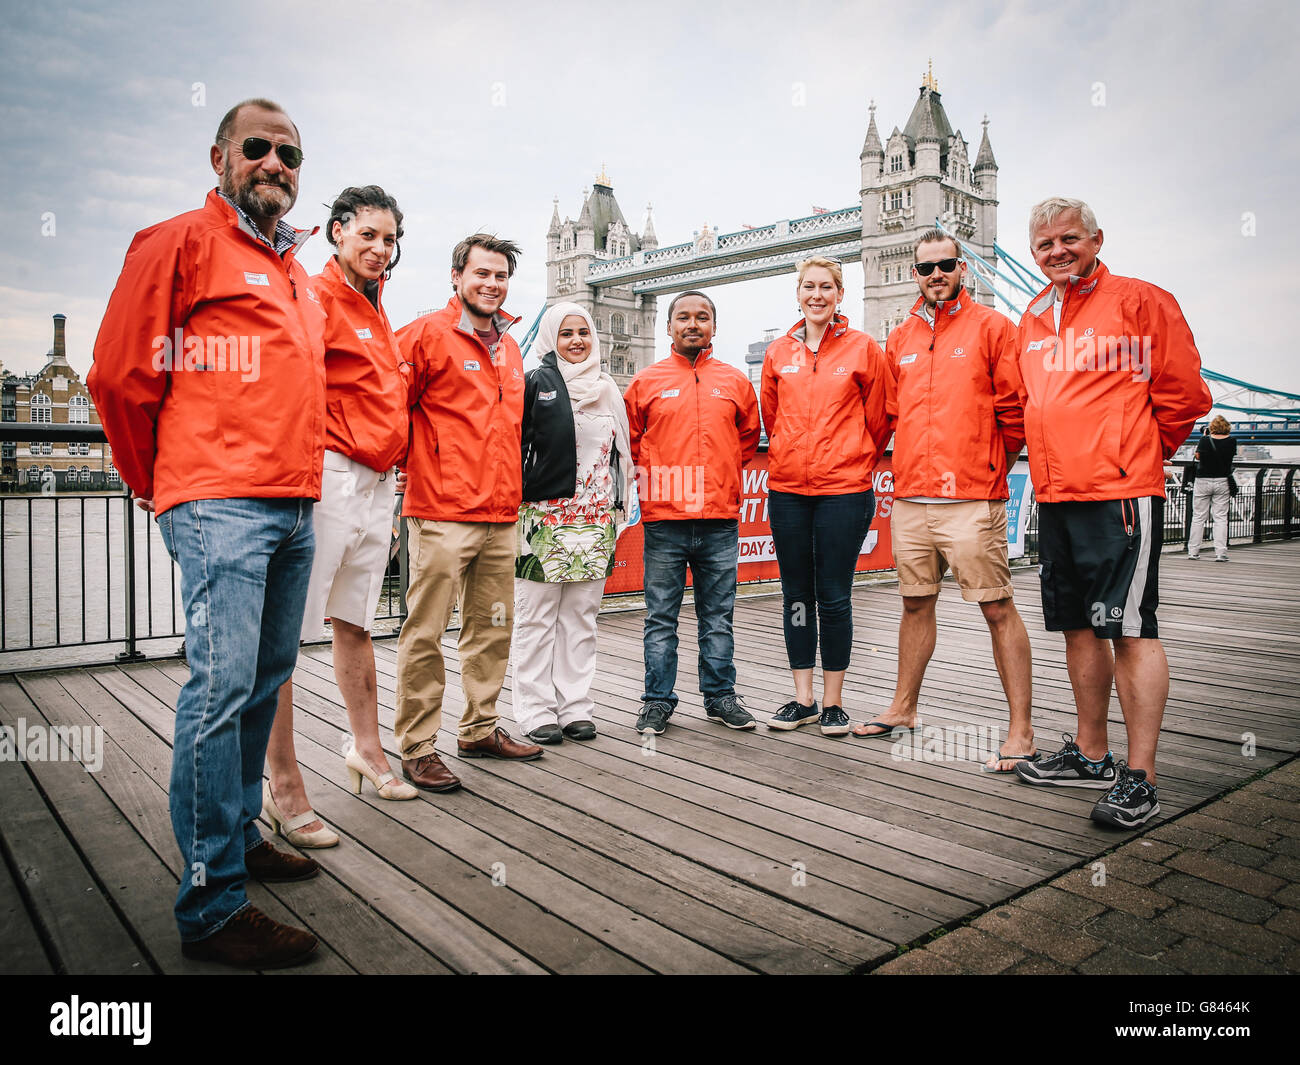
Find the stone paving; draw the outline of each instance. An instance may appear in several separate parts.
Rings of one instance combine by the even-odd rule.
[[[1300,760],[1292,760],[1201,808],[1121,843],[1112,852],[1054,879],[878,966],[872,974],[1300,974]]]

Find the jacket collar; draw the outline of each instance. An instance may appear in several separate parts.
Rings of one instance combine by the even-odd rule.
[[[833,315],[832,319],[828,326],[827,332],[834,337],[841,337],[849,328],[847,316],[838,313]],[[806,344],[807,328],[806,317],[790,328],[786,335],[796,340],[801,344]]]
[[[457,315],[457,329],[463,333],[472,336],[477,335],[474,327],[469,321],[466,313],[458,297],[453,294],[448,301],[447,309]],[[520,320],[518,317],[512,316],[501,307],[493,316],[492,321],[498,333],[503,337],[514,324]]]
[[[964,312],[973,300],[973,296],[962,286],[955,297],[949,300],[936,302],[933,313],[933,318],[936,323],[942,318],[950,319]],[[929,325],[930,321],[924,313],[925,301],[924,296],[919,296],[910,313],[916,316]]]
[[[329,280],[340,285],[349,292],[355,294],[369,304],[369,299],[365,294],[355,289],[348,280],[337,259],[336,254],[328,259],[322,273],[328,276]],[[376,298],[378,303],[382,306],[382,296],[386,278],[382,275],[373,284],[377,285],[378,289]]]
[[[1091,273],[1086,277],[1071,276],[1067,282],[1067,298],[1074,301],[1086,298],[1099,289],[1109,276],[1109,271],[1099,258]],[[1029,313],[1037,317],[1053,314],[1052,309],[1056,301],[1055,285],[1049,284],[1035,299],[1028,308]]]
[[[209,193],[205,202],[205,209],[217,211],[225,223],[242,232],[257,243],[274,250],[260,230],[256,229],[242,212],[236,210],[220,193],[220,189],[214,188]],[[296,255],[308,238],[318,232],[320,227],[314,227],[309,230],[300,230],[290,226],[281,219],[277,223],[277,227],[282,226],[293,232],[293,244],[284,252]]]
[[[713,347],[711,345],[699,352],[693,364],[683,355],[677,352],[675,347],[670,347],[670,359],[676,359],[688,366],[693,366],[697,368],[706,361],[712,357]]]

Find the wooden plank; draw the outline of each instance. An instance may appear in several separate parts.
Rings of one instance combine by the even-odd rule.
[[[149,963],[106,898],[94,875],[77,853],[32,776],[34,763],[0,762],[0,809],[5,810],[0,830],[6,854],[22,879],[22,887],[52,953],[55,971],[91,975],[136,975],[150,972]],[[34,725],[40,718],[12,677],[0,677],[0,724],[15,728],[21,716]],[[58,796],[60,804],[66,804],[70,796]]]

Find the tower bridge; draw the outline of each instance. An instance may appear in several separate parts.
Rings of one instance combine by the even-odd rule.
[[[649,208],[640,234],[631,229],[614,195],[613,183],[603,168],[589,192],[585,189],[578,218],[561,218],[557,198],[547,233],[547,306],[565,299],[585,306],[597,326],[607,371],[624,387],[638,370],[654,361],[656,297],[662,293],[728,284],[793,272],[800,261],[816,253],[863,265],[864,328],[881,340],[908,314],[917,296],[910,274],[914,239],[938,219],[971,250],[990,264],[996,264],[997,169],[984,117],[980,146],[972,163],[967,140],[950,122],[933,74],[927,71],[906,124],[882,139],[872,105],[860,158],[857,204],[722,234],[705,225],[688,241],[660,247]],[[992,305],[993,289],[975,280],[977,299]]]

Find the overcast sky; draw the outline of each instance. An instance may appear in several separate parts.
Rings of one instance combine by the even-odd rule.
[[[52,314],[68,315],[69,361],[84,374],[107,299],[134,231],[197,206],[215,182],[207,155],[220,116],[236,100],[258,94],[280,101],[300,128],[305,155],[298,203],[288,219],[301,228],[324,222],[327,202],[346,184],[381,183],[407,213],[403,256],[385,300],[395,327],[447,299],[449,248],[466,233],[485,228],[517,240],[525,250],[506,307],[530,322],[544,302],[545,235],[555,195],[562,215],[578,216],[582,192],[605,164],[628,222],[639,231],[650,201],[661,245],[686,241],[704,222],[725,232],[858,202],[861,148],[873,98],[882,137],[906,121],[930,58],[951,123],[976,151],[985,112],[999,169],[999,242],[1028,262],[1025,222],[1032,203],[1054,193],[1090,201],[1106,235],[1102,256],[1113,272],[1141,277],[1172,291],[1183,307],[1208,368],[1300,393],[1300,363],[1292,337],[1297,151],[1297,102],[1282,77],[1295,67],[1300,18],[1293,3],[1144,2],[1038,3],[665,3],[372,2],[52,3],[5,11],[0,50],[0,204],[7,239],[0,244],[0,362],[13,372],[38,369],[50,344]],[[747,344],[798,319],[791,276],[710,290],[719,304],[718,353],[739,365]],[[846,310],[857,327],[862,316],[860,267],[847,272]],[[312,273],[323,266],[329,247],[318,234],[301,256]]]

